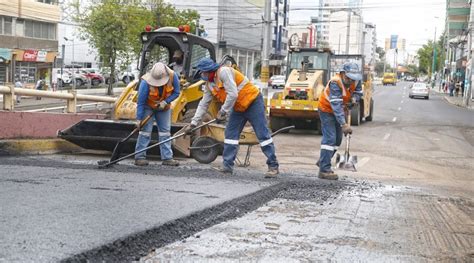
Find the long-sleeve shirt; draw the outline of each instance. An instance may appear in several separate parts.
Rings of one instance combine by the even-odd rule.
[[[346,123],[345,118],[344,110],[343,95],[342,90],[336,82],[332,81],[329,86],[329,101],[333,110],[335,116],[337,121],[341,126],[345,124]],[[359,101],[363,94],[362,88],[361,81],[358,81],[355,91],[352,93],[352,97],[356,99],[356,101]]]
[[[141,79],[138,94],[137,107],[137,111],[136,116],[137,120],[143,120],[145,116],[144,115],[144,111],[145,107],[148,107],[147,102],[147,101],[149,94],[149,86],[147,82]],[[180,87],[179,78],[177,74],[175,72],[173,79],[173,91],[171,95],[167,98],[165,100],[167,104],[169,104],[175,100],[176,99],[177,99],[180,93]],[[163,87],[159,87],[158,91],[160,96],[162,95],[163,91]]]
[[[237,99],[239,90],[236,84],[234,76],[233,69],[228,67],[222,67],[219,71],[219,78],[222,82],[226,93],[226,99],[220,110],[228,113],[232,110]],[[209,105],[213,98],[213,96],[207,85],[205,85],[204,94],[197,108],[196,113],[191,122],[193,125],[197,125],[201,120],[204,115],[207,111]],[[213,81],[208,83],[213,87],[216,85]]]

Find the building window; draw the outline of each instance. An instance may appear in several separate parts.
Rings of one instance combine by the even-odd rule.
[[[48,4],[52,4],[55,5],[59,2],[56,0],[37,0],[37,2]]]
[[[20,36],[23,37],[24,35],[24,20],[20,19],[17,19],[16,22],[16,36]]]
[[[0,34],[5,35],[12,35],[12,18],[10,17],[0,16]]]
[[[25,27],[24,25],[25,30],[24,33],[25,37],[38,38],[43,39],[56,40],[56,25],[51,23],[45,23],[36,21],[32,21],[26,20],[25,23]]]

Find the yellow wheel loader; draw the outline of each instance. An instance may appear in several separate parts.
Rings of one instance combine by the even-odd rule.
[[[199,79],[199,73],[195,68],[201,58],[209,58],[216,59],[215,48],[213,44],[204,38],[170,27],[165,27],[157,30],[141,33],[142,48],[139,61],[139,78],[128,85],[117,99],[113,108],[111,120],[84,120],[66,129],[59,132],[58,136],[86,149],[113,151],[116,145],[122,138],[126,138],[135,128],[136,111],[139,85],[142,76],[157,62],[163,62],[173,68],[171,59],[176,50],[180,50],[183,54],[183,68],[180,76],[181,92],[178,98],[171,103],[172,115],[172,124],[171,133],[174,134],[190,121],[194,114],[198,104],[203,95],[201,87],[204,82]],[[190,156],[189,146],[193,143],[188,135],[173,142],[173,148],[183,155]],[[137,134],[126,141],[121,149],[123,153],[130,153],[134,151]],[[215,116],[219,108],[218,102],[212,102],[209,108],[207,120]],[[235,61],[230,56],[224,56],[221,63],[237,68]],[[158,134],[156,124],[153,129],[151,145],[158,141]],[[148,150],[149,154],[159,154],[159,147]]]

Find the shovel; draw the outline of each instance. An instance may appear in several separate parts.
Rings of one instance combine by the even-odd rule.
[[[163,141],[154,144],[147,147],[143,149],[114,160],[110,161],[103,160],[99,161],[98,162],[99,168],[107,168],[116,163],[133,156],[137,154],[158,146],[162,144],[166,143],[175,139],[186,135],[186,133],[182,132]],[[217,121],[218,120],[214,119],[212,120],[204,123],[198,126],[191,130],[191,132],[194,132],[205,126],[206,126]]]
[[[111,162],[119,158],[123,148],[124,143],[128,141],[133,135],[137,133],[140,129],[139,127],[136,127],[129,135],[117,143],[113,151],[111,156],[110,161]],[[144,126],[150,119],[154,114],[154,111],[153,113],[149,115],[144,119],[141,122],[140,127]]]
[[[352,171],[356,172],[357,170],[355,166],[356,163],[357,165],[357,156],[351,156],[350,153],[350,144],[351,134],[345,135],[346,139],[346,145],[344,155],[337,154],[336,157],[336,167],[339,169]],[[348,118],[348,123],[350,126],[351,120],[351,115],[349,111]]]

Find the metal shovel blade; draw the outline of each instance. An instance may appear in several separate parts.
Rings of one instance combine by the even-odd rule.
[[[353,171],[357,171],[356,167],[355,166],[357,163],[357,156],[347,156],[349,157],[343,155],[339,155],[338,158],[336,156],[336,163],[337,161],[336,167],[339,169]]]

